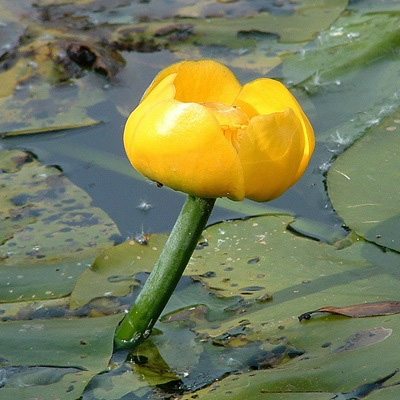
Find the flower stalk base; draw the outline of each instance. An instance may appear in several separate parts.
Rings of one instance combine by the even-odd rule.
[[[180,213],[172,231],[151,273],[146,281],[133,306],[120,325],[116,332],[115,341],[116,348],[134,348],[150,335],[152,328],[158,319],[177,285],[186,267],[204,229],[215,203],[215,199],[207,199],[195,197],[189,195]]]

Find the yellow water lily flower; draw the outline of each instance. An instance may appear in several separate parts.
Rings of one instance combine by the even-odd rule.
[[[206,198],[227,197],[234,200],[251,199],[257,201],[266,201],[276,198],[297,182],[304,172],[314,151],[315,143],[313,128],[298,102],[283,84],[275,80],[264,78],[253,81],[242,86],[235,76],[226,66],[211,60],[185,61],[167,67],[158,74],[145,93],[138,107],[131,113],[125,127],[124,142],[127,155],[135,168],[149,179],[194,196]]]

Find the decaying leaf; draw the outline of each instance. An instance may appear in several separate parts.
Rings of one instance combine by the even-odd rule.
[[[384,301],[380,302],[367,303],[349,306],[342,307],[328,306],[320,308],[316,310],[307,312],[302,314],[298,317],[299,321],[306,320],[310,319],[312,314],[319,313],[327,313],[345,316],[355,318],[389,315],[394,314],[400,313],[400,301]]]

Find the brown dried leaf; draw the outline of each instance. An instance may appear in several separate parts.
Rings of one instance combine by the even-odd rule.
[[[342,307],[328,306],[320,308],[316,310],[307,312],[302,314],[298,317],[299,321],[306,320],[310,319],[312,314],[320,312],[340,315],[357,318],[388,315],[400,313],[400,301],[384,301],[378,302],[366,303]]]

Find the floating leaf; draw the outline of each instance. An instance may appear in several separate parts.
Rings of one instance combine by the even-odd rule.
[[[392,83],[398,79],[400,56],[391,50],[397,47],[400,39],[397,28],[400,21],[398,13],[381,12],[373,13],[368,12],[368,6],[363,3],[364,11],[350,11],[342,14],[329,29],[324,31],[318,39],[296,52],[283,57],[283,68],[275,71],[275,76],[285,79],[287,83],[294,84],[311,94],[314,107],[311,116],[317,123],[320,142],[325,140],[329,153],[325,156],[329,159],[320,167],[322,173],[329,169],[331,156],[340,153],[372,126],[378,124],[384,117],[393,113],[400,105],[399,88]],[[374,82],[374,85],[366,85],[365,82]]]
[[[63,262],[57,261],[39,263],[19,264],[0,267],[0,303],[55,298],[66,296],[70,294],[78,277],[91,265],[92,258],[89,259]]]
[[[306,320],[310,319],[312,314],[317,313],[327,313],[341,315],[356,318],[378,316],[395,314],[400,313],[400,302],[394,301],[386,301],[382,302],[365,303],[349,306],[342,307],[328,306],[323,307],[316,310],[307,312],[302,314],[298,317],[299,321]]]
[[[71,368],[51,368],[47,367],[29,368],[24,369],[20,368],[9,368],[2,368],[3,373],[7,374],[9,369],[11,377],[7,376],[7,380],[0,390],[0,395],[3,400],[13,400],[17,399],[32,400],[74,400],[78,399],[91,379],[96,374],[92,371],[81,371]],[[42,378],[46,377],[47,381]]]
[[[346,393],[368,381],[374,382],[388,370],[397,368],[398,359],[391,349],[398,343],[399,318],[373,320],[369,318],[342,319],[329,316],[300,325],[296,318],[303,310],[321,302],[332,303],[340,293],[341,302],[356,304],[366,300],[387,301],[398,293],[399,255],[389,251],[385,253],[371,243],[356,241],[347,247],[341,249],[296,235],[286,229],[292,220],[291,216],[265,216],[241,221],[233,221],[214,225],[208,228],[185,273],[204,283],[215,294],[232,299],[233,304],[224,307],[217,318],[213,317],[215,306],[197,294],[186,297],[184,303],[177,301],[185,290],[178,290],[172,298],[161,322],[156,325],[164,334],[151,336],[163,358],[173,370],[179,359],[175,347],[168,347],[171,326],[179,330],[172,336],[182,344],[181,332],[187,326],[206,342],[202,357],[209,361],[223,358],[231,367],[220,365],[223,371],[238,369],[242,372],[225,379],[217,386],[199,391],[196,395],[212,398],[236,398],[281,392],[288,392],[294,398],[314,399],[310,393],[320,392],[322,398],[332,399],[337,392]],[[145,264],[145,258],[148,253],[152,264],[161,242],[166,236],[151,235],[146,246],[124,244],[114,248],[113,258],[117,260],[117,251],[122,250],[119,262],[103,263],[101,271],[103,282],[109,277],[118,276],[118,264],[127,265],[131,260],[131,275],[136,275]],[[286,343],[279,351],[289,351],[278,367],[265,371],[245,372],[246,365],[253,365],[254,359],[245,357],[257,341],[262,346],[279,341],[284,336]],[[385,364],[363,368],[372,354],[379,355],[382,351],[389,352]],[[267,365],[276,366],[269,352],[264,361],[254,364],[257,370]],[[226,353],[218,355],[218,350],[206,347],[209,342],[226,349]],[[345,382],[342,371],[354,371]],[[299,351],[291,351],[289,346],[306,352],[303,357]],[[353,348],[351,364],[347,354]],[[245,383],[252,380],[251,391]],[[109,291],[113,290],[113,282],[109,282]],[[157,251],[151,248],[157,242]],[[330,348],[344,350],[332,352]],[[184,385],[188,381],[181,376]],[[139,254],[140,264],[136,263]]]
[[[307,0],[298,3],[291,12],[275,14],[257,11],[247,12],[241,17],[230,11],[229,18],[221,18],[225,12],[221,11],[210,18],[198,18],[202,13],[189,11],[189,7],[179,10],[173,18],[159,20],[150,18],[150,22],[121,26],[113,34],[115,43],[120,49],[143,51],[153,51],[165,48],[173,50],[182,58],[213,58],[237,68],[245,68],[265,74],[281,63],[280,53],[298,49],[299,45],[293,43],[307,42],[313,39],[336,19],[347,6],[347,0],[323,1],[317,3]],[[204,6],[203,1],[193,7]],[[269,7],[263,4],[262,11]],[[252,6],[246,3],[247,10]]]
[[[132,395],[133,391],[134,392],[142,397],[152,390],[144,379],[142,377],[134,373],[131,368],[125,366],[119,369],[115,369],[105,374],[98,375],[93,378],[84,392],[84,399],[99,400],[119,400],[128,395]]]
[[[19,398],[33,399],[36,394],[39,399],[51,400],[59,398],[68,399],[74,399],[79,398],[88,382],[93,376],[106,368],[112,353],[115,328],[123,315],[114,315],[100,318],[39,320],[27,321],[5,322],[1,323],[0,336],[0,364],[6,375],[9,370],[11,376],[0,389],[0,397],[5,400]],[[29,366],[36,367],[32,369],[20,368]]]
[[[66,311],[68,306],[68,297],[55,298],[55,299],[20,302],[1,303],[0,306],[1,320],[5,322],[13,320],[26,320],[38,318],[59,317],[62,315],[66,315]],[[58,311],[65,310],[62,314]]]
[[[384,377],[368,383],[361,384],[353,390],[346,392],[339,392],[326,393],[322,391],[301,391],[297,392],[291,391],[271,391],[265,388],[267,384],[262,385],[260,378],[264,377],[266,380],[265,374],[261,372],[256,372],[249,374],[228,378],[222,382],[217,383],[208,388],[196,393],[196,399],[229,400],[238,400],[250,394],[256,398],[260,397],[271,400],[345,400],[362,399],[366,397],[376,399],[392,400],[400,393],[400,389],[397,383],[387,383],[399,372],[397,370]],[[194,398],[188,395],[182,397],[183,400],[189,400]],[[256,388],[251,387],[250,382],[256,386]]]
[[[369,395],[369,399],[367,400],[392,400],[398,398],[400,395],[400,386],[394,382],[393,384],[387,385],[381,390],[373,392]]]
[[[350,399],[357,399],[366,397],[373,392],[375,392],[383,388],[385,383],[392,378],[398,373],[398,369],[390,374],[382,378],[381,378],[374,382],[368,383],[361,385],[352,391],[351,392],[343,393],[343,397],[345,400]]]
[[[400,192],[394,183],[400,180],[400,158],[399,154],[400,144],[400,113],[396,113],[377,126],[371,129],[349,149],[337,158],[328,175],[328,191],[334,207],[346,224],[368,240],[393,250],[400,251],[400,216],[399,212]]]
[[[138,285],[136,278],[137,273],[151,270],[167,238],[167,235],[153,235],[147,244],[141,245],[137,241],[132,240],[110,249],[97,257],[92,267],[81,275],[71,295],[70,307],[73,309],[80,307],[86,304],[91,300],[98,297],[123,296],[128,295],[133,287]]]
[[[275,15],[265,12],[258,12],[250,17],[242,18],[190,18],[167,20],[160,23],[144,23],[137,25],[136,32],[142,27],[153,33],[155,37],[167,38],[178,34],[174,44],[179,46],[179,42],[191,42],[201,45],[219,45],[234,48],[248,47],[245,42],[251,40],[253,47],[257,40],[272,34],[277,34],[281,42],[306,42],[316,37],[320,31],[329,27],[347,6],[347,0],[321,1],[317,3],[307,0],[301,2],[299,7],[292,13],[280,15]],[[187,33],[184,37],[179,37],[179,33]]]
[[[4,22],[6,30],[19,35],[18,40],[9,41],[3,46],[8,49],[0,57],[0,78],[3,83],[0,88],[0,111],[2,115],[0,130],[0,136],[10,136],[54,131],[94,125],[102,121],[89,116],[87,109],[101,101],[105,96],[105,91],[100,88],[97,82],[85,74],[86,69],[98,72],[112,79],[124,64],[122,56],[110,46],[95,42],[95,34],[87,34],[83,26],[71,33],[72,27],[55,26],[42,15],[37,15],[38,8],[34,7],[30,12],[17,10],[15,20]],[[39,25],[37,19],[41,20]]]
[[[1,281],[0,285],[1,291],[0,302],[17,301],[28,299],[42,299],[68,295],[73,287],[75,280],[90,264],[94,256],[104,249],[113,245],[113,235],[119,235],[115,225],[103,211],[92,206],[90,196],[66,179],[57,167],[42,166],[31,154],[16,150],[0,151],[0,168],[3,172],[0,177],[2,188],[0,196],[0,235],[1,239],[0,254],[2,261],[0,269]]]
[[[396,29],[400,17],[395,13],[373,13],[363,14],[351,11],[344,14],[328,29],[321,35],[319,41],[316,41],[299,53],[287,56],[284,61],[284,75],[295,84],[305,81],[313,76],[318,87],[317,78],[321,85],[329,80],[336,79],[342,74],[376,62],[383,56],[387,55],[391,48],[399,42],[399,35]]]
[[[332,226],[315,221],[304,218],[298,217],[291,224],[290,222],[289,228],[295,232],[297,232],[301,235],[332,244],[344,238],[344,232],[337,229],[332,229]]]
[[[48,366],[77,368],[99,372],[106,367],[112,352],[115,327],[121,319],[122,314],[96,318],[14,321],[1,323],[0,338],[0,353],[2,366]],[[59,340],[60,336],[64,340]]]
[[[80,82],[75,85],[54,88],[50,84],[28,85],[21,87],[20,91],[17,95],[0,98],[0,112],[4,117],[0,125],[0,135],[4,137],[71,129],[96,125],[102,122],[88,116],[87,112],[87,108],[99,102],[104,94],[101,89],[97,89],[86,87]]]

